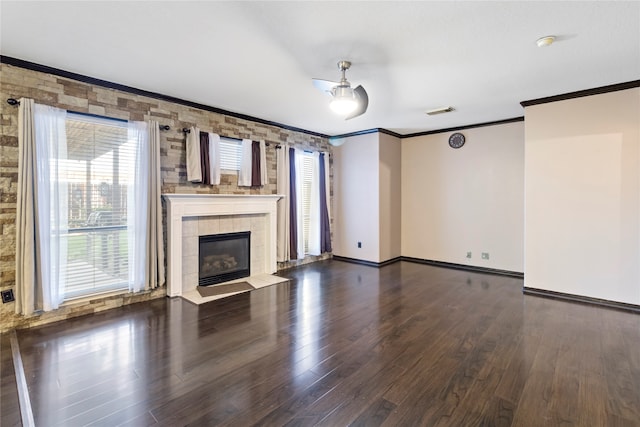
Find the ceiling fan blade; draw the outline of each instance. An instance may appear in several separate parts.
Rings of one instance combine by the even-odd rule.
[[[344,119],[347,120],[352,119],[365,113],[368,107],[368,96],[364,88],[360,85],[354,89],[354,92],[358,101],[358,105],[356,109],[349,115]]]
[[[321,79],[312,78],[312,81],[315,87],[322,92],[331,92],[331,89],[339,84],[340,83]]]

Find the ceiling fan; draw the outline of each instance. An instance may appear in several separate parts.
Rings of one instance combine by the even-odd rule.
[[[331,81],[313,78],[313,83],[315,87],[323,92],[328,93],[333,97],[330,103],[330,108],[338,114],[346,116],[345,121],[361,115],[366,112],[368,105],[368,95],[364,88],[360,85],[353,89],[350,83],[345,77],[346,72],[351,66],[351,62],[343,60],[338,62],[338,67],[342,73],[340,82]]]

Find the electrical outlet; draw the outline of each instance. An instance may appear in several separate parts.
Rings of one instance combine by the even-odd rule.
[[[362,243],[361,242],[357,242],[357,246],[358,248],[362,248]]]
[[[489,254],[488,252],[483,252],[482,255],[482,259],[488,260],[490,259]]]
[[[16,300],[15,299],[12,288],[10,289],[8,290],[1,291],[1,296],[3,304],[4,303],[8,303]]]
[[[472,252],[467,252],[466,254],[466,258],[469,259],[473,258],[472,257]]]

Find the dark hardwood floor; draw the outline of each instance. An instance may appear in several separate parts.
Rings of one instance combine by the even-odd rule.
[[[281,273],[292,281],[198,306],[177,298],[155,300],[17,333],[36,426],[118,425],[139,426],[280,425],[497,426],[640,426],[640,316],[633,313],[522,295],[522,280],[402,262],[376,268],[335,261],[325,261]],[[15,384],[5,380],[8,347],[2,339],[2,426],[14,424],[11,406]]]

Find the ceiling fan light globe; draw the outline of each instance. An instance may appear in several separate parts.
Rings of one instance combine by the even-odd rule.
[[[353,98],[334,98],[330,103],[330,107],[332,110],[334,112],[341,115],[345,115],[350,113],[354,111],[357,107],[357,101]]]
[[[345,115],[350,113],[354,111],[357,107],[357,100],[354,93],[353,89],[349,86],[345,85],[340,85],[333,88],[332,92],[333,98],[330,104],[330,108],[336,113],[341,115]]]

